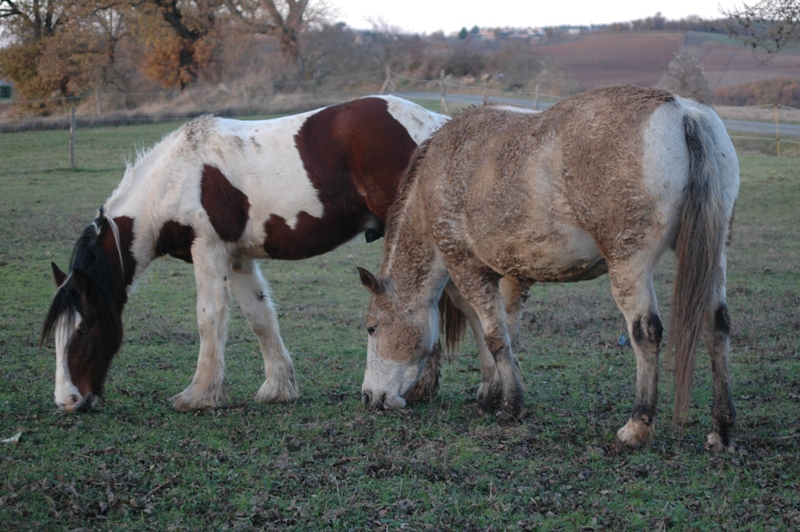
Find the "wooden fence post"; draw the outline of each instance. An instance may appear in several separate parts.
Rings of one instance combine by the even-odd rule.
[[[775,124],[776,130],[776,140],[777,152],[777,156],[779,159],[781,155],[780,142],[780,134],[779,130],[778,111],[778,104],[775,102],[774,107]]]
[[[75,169],[75,128],[75,112],[76,110],[74,106],[72,106],[70,114],[70,125],[69,129],[70,139],[70,165],[71,169]]]
[[[449,110],[447,104],[446,94],[445,75],[445,71],[443,68],[440,72],[441,96],[441,106],[444,113],[449,114]]]
[[[533,107],[535,111],[539,109],[539,84],[538,82],[535,86],[534,105]]]
[[[385,94],[388,89],[388,94],[393,94],[396,88],[394,84],[391,79],[391,72],[388,63],[385,67],[386,73],[386,77],[379,94]]]

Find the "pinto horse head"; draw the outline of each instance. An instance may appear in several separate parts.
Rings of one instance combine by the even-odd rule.
[[[379,279],[363,268],[358,268],[362,283],[372,294],[366,323],[368,336],[367,366],[362,391],[362,401],[367,407],[386,408],[402,408],[411,403],[433,396],[438,392],[441,363],[441,345],[438,339],[439,319],[436,301],[432,305],[417,305],[401,300],[390,279]]]
[[[59,408],[70,412],[94,406],[103,393],[103,386],[111,360],[120,347],[122,339],[121,311],[126,298],[125,279],[123,256],[119,243],[119,228],[113,219],[106,217],[101,207],[95,221],[85,229],[75,244],[68,274],[64,273],[53,262],[51,265],[57,289],[43,325],[40,339],[42,343],[50,333],[54,336],[56,351],[56,370],[55,401]]]

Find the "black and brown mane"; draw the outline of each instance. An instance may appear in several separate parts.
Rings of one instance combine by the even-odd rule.
[[[59,285],[44,321],[40,335],[41,344],[52,333],[60,319],[74,316],[76,312],[82,317],[80,329],[69,344],[69,368],[76,386],[86,385],[97,396],[102,395],[104,377],[112,358],[120,347],[123,333],[121,311],[127,298],[122,275],[115,273],[114,268],[119,268],[119,263],[113,264],[98,243],[99,238],[103,231],[110,231],[110,222],[101,211],[93,223],[86,227],[76,242],[72,251],[68,275],[61,272],[55,264],[51,264],[55,278]]]

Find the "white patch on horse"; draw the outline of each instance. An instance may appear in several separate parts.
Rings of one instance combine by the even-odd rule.
[[[67,350],[70,339],[80,325],[82,317],[76,310],[61,316],[54,329],[54,336],[56,352],[56,370],[54,400],[57,405],[69,412],[80,408],[85,400],[72,382],[69,371],[67,357]]]
[[[368,342],[366,370],[362,387],[362,393],[368,393],[375,388],[380,390],[384,397],[376,398],[370,398],[370,403],[378,402],[387,408],[404,408],[407,402],[402,398],[420,374],[420,366],[383,358],[378,355],[374,339],[370,337]]]
[[[209,141],[218,144],[222,153],[231,155],[231,161],[219,160],[214,156],[217,150],[211,150],[210,164],[227,169],[223,172],[232,185],[248,196],[251,205],[250,219],[243,238],[245,245],[259,246],[264,239],[264,223],[272,216],[281,216],[290,228],[295,229],[300,212],[320,219],[324,214],[324,207],[313,184],[307,174],[294,140],[295,134],[315,111],[308,113],[260,123],[257,128],[248,122],[224,119],[218,119],[217,126],[220,133]],[[254,139],[258,145],[269,147],[270,159],[266,162],[253,141],[238,145],[242,147],[233,153],[231,149],[235,138],[244,139]]]
[[[445,123],[450,119],[445,115],[435,115],[438,120],[434,121],[430,120],[434,114],[417,106],[409,106],[408,101],[394,96],[383,96],[382,98],[386,100],[388,105],[388,111],[395,119],[406,127],[408,133],[417,145],[418,145],[428,138]]]

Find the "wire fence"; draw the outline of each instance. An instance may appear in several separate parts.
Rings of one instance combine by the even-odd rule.
[[[69,112],[42,118],[15,116],[13,112],[0,113],[0,173],[14,158],[37,153],[34,171],[68,168],[79,168],[83,170],[124,169],[126,162],[192,117],[206,113],[228,116],[264,117],[307,110],[369,94],[395,93],[451,115],[462,107],[487,102],[521,105],[541,110],[564,98],[548,93],[535,84],[529,88],[504,90],[497,81],[489,78],[453,78],[442,75],[439,79],[415,79],[387,69],[383,72],[366,72],[344,78],[337,78],[326,84],[299,82],[278,89],[273,85],[238,82],[176,91],[93,92],[76,97],[14,102],[29,105],[50,105]],[[737,146],[775,155],[800,156],[800,109],[779,105],[718,108]],[[120,141],[119,125],[139,126],[126,132]]]

